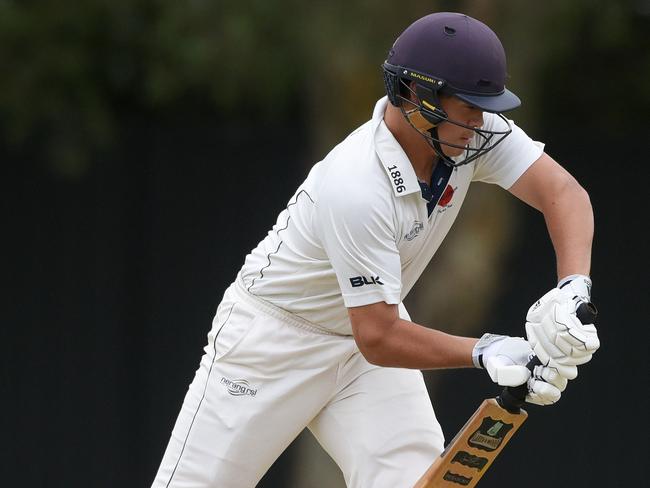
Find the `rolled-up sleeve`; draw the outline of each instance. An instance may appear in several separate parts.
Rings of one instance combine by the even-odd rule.
[[[532,139],[510,119],[512,131],[507,137],[494,148],[476,161],[473,181],[480,181],[498,185],[506,189],[510,188],[529,167],[543,154],[544,144]],[[492,114],[485,114],[486,119],[484,127],[490,130],[503,130],[507,128],[505,122],[497,116]]]

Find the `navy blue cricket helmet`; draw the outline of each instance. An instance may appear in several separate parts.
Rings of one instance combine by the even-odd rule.
[[[467,164],[492,149],[511,132],[510,125],[502,113],[515,109],[521,104],[521,100],[504,86],[507,77],[505,52],[496,34],[485,24],[464,14],[444,12],[431,14],[414,22],[400,35],[393,45],[383,66],[387,95],[392,104],[401,108],[408,121],[426,138],[443,161],[452,166]],[[486,112],[497,114],[506,124],[506,129],[497,131],[485,130],[478,127],[467,127],[461,122],[449,119],[440,104],[440,95],[455,97]],[[473,130],[477,136],[474,143],[465,147],[465,157],[456,162],[444,154],[440,145],[459,146],[439,140],[436,127],[442,123],[451,123]],[[420,124],[414,124],[414,116],[422,116],[429,124],[425,131]]]

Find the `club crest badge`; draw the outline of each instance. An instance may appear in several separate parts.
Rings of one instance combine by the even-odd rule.
[[[442,195],[439,200],[438,205],[442,207],[445,207],[449,205],[453,197],[455,190],[455,188],[450,185],[447,185]]]
[[[487,417],[482,420],[481,426],[472,434],[468,440],[468,443],[471,447],[490,452],[497,450],[508,432],[513,428],[513,424],[508,424],[490,417]]]

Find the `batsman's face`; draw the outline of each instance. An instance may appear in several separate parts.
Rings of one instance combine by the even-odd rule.
[[[446,122],[438,125],[438,134],[443,152],[448,156],[453,157],[459,156],[464,152],[463,148],[471,142],[474,132],[470,129]],[[476,128],[483,126],[483,112],[479,109],[468,104],[455,97],[441,97],[440,103],[445,111],[448,115],[449,120],[463,124],[467,126]],[[459,147],[453,147],[444,143],[452,144]]]

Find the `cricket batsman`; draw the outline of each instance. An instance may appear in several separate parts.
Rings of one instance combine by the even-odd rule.
[[[489,26],[459,13],[435,13],[417,20],[396,39],[383,65],[386,95],[376,103],[371,119],[353,132],[310,170],[265,238],[251,251],[218,307],[198,370],[189,388],[152,487],[159,488],[242,488],[255,486],[273,462],[306,426],[342,470],[347,486],[357,488],[410,488],[444,448],[443,435],[423,381],[422,369],[475,367],[486,371],[492,381],[503,386],[527,385],[527,401],[545,406],[558,401],[569,380],[577,376],[577,366],[588,362],[600,344],[594,324],[582,324],[575,315],[579,303],[591,301],[590,265],[594,215],[586,190],[505,114],[520,106],[520,99],[505,87],[506,59],[502,44]],[[496,184],[543,213],[556,256],[558,282],[531,307],[526,318],[527,339],[486,333],[481,339],[446,334],[443,322],[423,326],[412,322],[402,302],[436,252],[456,218],[470,185],[474,180]],[[525,366],[534,354],[542,361],[532,372]]]

